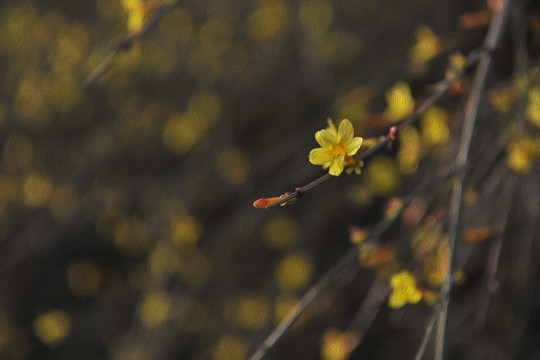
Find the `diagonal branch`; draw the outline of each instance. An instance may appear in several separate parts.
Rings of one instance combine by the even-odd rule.
[[[169,10],[173,7],[173,3],[168,1],[162,1],[160,5],[156,8],[144,23],[140,30],[131,33],[125,37],[114,39],[110,42],[108,46],[111,51],[105,59],[85,78],[81,84],[83,88],[87,88],[93,84],[103,76],[112,66],[116,58],[120,53],[129,49],[136,42],[153,29],[165,14]]]
[[[505,21],[510,11],[510,0],[505,0],[501,9],[496,13],[484,42],[483,50],[479,56],[478,65],[466,106],[462,133],[455,166],[460,169],[459,175],[454,187],[450,205],[449,218],[450,233],[449,240],[450,254],[448,271],[441,290],[441,312],[437,321],[437,331],[435,353],[435,360],[444,360],[444,353],[449,296],[452,286],[452,279],[455,260],[455,253],[457,238],[461,231],[461,214],[464,186],[468,171],[468,160],[480,101],[491,62],[491,55],[500,40]]]
[[[461,76],[467,67],[468,68],[478,61],[479,51],[473,51],[466,57],[466,66],[462,69],[456,69],[452,77],[445,79],[436,85],[435,89],[436,91],[408,118],[397,128],[398,132],[402,131],[409,126],[414,124],[421,118],[422,114],[445,94],[450,88]],[[302,196],[303,194],[324,182],[333,177],[333,176],[327,173],[305,186],[297,188],[294,192],[274,203],[264,208],[269,209],[285,203],[295,198]],[[380,139],[377,144],[365,151],[358,154],[358,161],[362,161],[383,149],[386,145],[392,141],[394,137],[390,134],[392,127],[388,134]]]

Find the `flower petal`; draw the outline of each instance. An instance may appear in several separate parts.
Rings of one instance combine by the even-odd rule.
[[[350,156],[354,155],[358,151],[362,144],[363,140],[363,138],[359,137],[355,137],[347,143],[346,142],[345,147],[346,155]]]
[[[390,307],[395,309],[403,307],[406,303],[407,299],[401,292],[397,291],[393,291],[390,295],[388,301],[388,303]]]
[[[337,134],[338,132],[336,127],[333,122],[331,118],[328,118],[327,121],[328,125],[327,130],[331,132],[337,139]]]
[[[323,129],[324,130],[317,131],[315,134],[315,138],[321,147],[329,147],[333,146],[336,142],[336,137],[331,131]]]
[[[329,172],[331,175],[338,176],[340,175],[344,168],[344,156],[338,158],[336,158],[333,160],[329,170]]]
[[[354,129],[351,123],[348,119],[343,119],[345,120],[342,120],[339,126],[337,138],[337,142],[340,143],[345,143],[349,141],[353,138],[354,134]]]
[[[309,155],[309,160],[312,164],[317,165],[323,165],[327,163],[332,161],[333,157],[332,158],[331,150],[327,148],[318,148],[311,150],[311,151]]]

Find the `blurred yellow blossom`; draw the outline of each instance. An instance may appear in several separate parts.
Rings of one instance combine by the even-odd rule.
[[[407,127],[400,133],[401,145],[398,151],[397,157],[399,172],[405,175],[411,175],[416,173],[422,150],[420,140],[420,135],[415,127]]]
[[[416,43],[412,49],[410,55],[412,69],[420,71],[423,70],[424,65],[439,54],[442,48],[441,44],[438,38],[428,26],[422,26],[417,30],[416,35]]]
[[[448,121],[449,115],[443,108],[432,106],[422,115],[420,122],[422,133],[422,139],[425,144],[429,146],[443,145],[449,142],[450,136],[450,131],[448,125]]]
[[[285,256],[275,268],[275,277],[280,288],[287,290],[297,290],[303,288],[310,280],[314,272],[314,267],[311,258],[302,253],[292,253]]]
[[[57,346],[68,336],[71,330],[71,320],[67,313],[61,310],[53,310],[37,317],[33,322],[33,326],[34,332],[41,342],[50,346]]]
[[[410,88],[407,83],[403,82],[398,82],[390,89],[386,93],[385,97],[388,105],[384,113],[385,117],[392,122],[396,122],[405,118],[413,113],[415,104],[414,100],[412,96]]]
[[[358,342],[357,337],[350,333],[342,332],[337,329],[330,329],[323,335],[322,344],[322,359],[327,360],[344,360],[349,358],[350,353],[354,347]]]
[[[146,17],[154,11],[159,4],[155,1],[131,0],[122,0],[122,5],[124,9],[128,12],[128,22],[127,27],[130,32],[135,32],[141,29]]]
[[[213,359],[218,360],[242,360],[246,358],[248,354],[248,345],[246,341],[242,337],[228,333],[222,335],[217,343],[214,348],[213,353]]]
[[[528,104],[527,111],[526,115],[528,120],[536,126],[540,128],[540,87],[534,87],[529,90],[528,95]]]
[[[325,129],[316,132],[315,137],[321,148],[314,149],[310,152],[309,159],[312,164],[317,165],[323,165],[323,168],[330,168],[329,173],[335,176],[339,176],[343,170],[345,165],[345,157],[355,155],[364,140],[360,137],[354,137],[354,130],[350,121],[346,119],[342,120],[337,130],[331,119],[328,119],[329,126]]]
[[[529,136],[525,136],[518,140],[512,142],[507,146],[508,158],[508,164],[511,169],[521,174],[526,174],[530,172],[535,160],[540,156],[540,139],[535,139]]]
[[[392,276],[390,282],[392,289],[388,302],[390,307],[395,308],[400,308],[409,303],[414,304],[418,303],[422,299],[422,295],[421,291],[417,288],[416,284],[416,280],[410,272],[406,271],[401,271],[401,272]]]

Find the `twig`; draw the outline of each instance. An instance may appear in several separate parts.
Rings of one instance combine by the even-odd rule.
[[[480,325],[485,323],[491,297],[498,289],[498,282],[496,278],[498,266],[500,258],[501,250],[505,232],[507,226],[515,191],[515,186],[517,178],[516,174],[512,173],[505,179],[502,191],[503,198],[501,200],[499,208],[505,210],[500,212],[500,218],[498,221],[499,227],[497,235],[493,242],[492,242],[488,251],[488,256],[486,264],[486,289],[480,300],[479,310],[477,314],[477,321]]]
[[[449,219],[450,228],[449,243],[449,268],[441,290],[441,312],[437,322],[437,330],[435,346],[435,360],[444,360],[444,352],[446,333],[446,326],[449,300],[449,296],[452,286],[452,279],[455,260],[456,244],[458,235],[461,231],[461,212],[463,197],[464,184],[468,171],[468,166],[469,154],[480,101],[491,60],[491,52],[495,50],[501,36],[503,27],[506,19],[509,13],[510,5],[510,0],[505,0],[501,9],[496,13],[484,42],[484,50],[480,55],[478,64],[465,111],[463,129],[456,161],[456,166],[461,169],[457,180],[455,184],[450,204]]]
[[[307,308],[331,283],[337,276],[357,259],[359,248],[354,246],[341,260],[331,268],[313,285],[309,289],[302,298],[299,305],[293,313],[279,325],[273,331],[259,347],[249,360],[260,360],[266,355],[269,349],[271,349],[303,313]],[[379,239],[401,216],[409,204],[415,199],[430,191],[432,189],[455,174],[458,169],[451,169],[446,171],[434,180],[426,184],[421,185],[407,196],[401,209],[395,213],[393,217],[383,220],[372,230],[364,241],[369,241]]]
[[[439,301],[426,327],[425,331],[424,336],[414,359],[415,360],[421,360],[424,354],[430,339],[435,327],[435,324],[440,314],[441,306],[440,300]]]
[[[107,57],[84,79],[81,85],[86,89],[102,77],[111,67],[116,58],[121,52],[129,49],[135,42],[139,40],[153,29],[164,15],[169,10],[173,7],[173,3],[168,1],[162,1],[161,3],[151,14],[145,21],[139,30],[121,38],[113,39],[108,46],[111,51]]]
[[[454,82],[460,78],[466,68],[476,63],[479,57],[479,51],[473,51],[467,56],[465,68],[455,72],[453,77],[445,79],[437,84],[436,91],[408,118],[397,128],[400,132],[409,126],[417,122],[425,111],[437,101],[447,92]],[[265,209],[270,209],[287,202],[295,198],[299,197],[320,184],[333,177],[333,176],[327,173],[305,186],[297,188],[294,192],[274,203],[266,207]],[[358,161],[363,161],[385,147],[392,139],[391,135],[386,135],[372,147],[365,151],[358,154]]]
[[[361,342],[385,301],[389,292],[389,288],[387,279],[377,277],[371,286],[356,315],[351,323],[345,332],[353,336],[353,342],[349,345],[351,350],[357,347]]]

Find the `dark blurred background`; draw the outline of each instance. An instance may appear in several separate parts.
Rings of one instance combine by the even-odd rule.
[[[444,100],[452,141],[412,170],[389,154],[372,161],[360,177],[344,175],[323,184],[291,206],[264,211],[251,207],[257,198],[276,196],[308,183],[325,172],[307,161],[310,149],[315,148],[314,132],[326,126],[326,117],[351,119],[358,135],[366,137],[384,134],[387,124],[378,127],[375,116],[386,110],[385,92],[399,81],[406,81],[419,102],[429,94],[430,86],[443,78],[449,54],[457,50],[465,54],[481,45],[490,19],[486,1],[376,0],[344,0],[178,1],[153,29],[130,49],[119,54],[109,72],[85,90],[80,83],[107,56],[109,40],[127,35],[128,13],[120,0],[70,1],[2,1],[0,8],[0,354],[3,359],[138,360],[165,359],[245,360],[295,305],[307,288],[348,250],[348,226],[370,226],[382,218],[384,200],[392,194],[404,194],[452,160],[466,94]],[[476,304],[488,245],[476,249],[477,266],[469,266],[468,279],[456,293],[455,309],[467,309],[450,318],[451,358],[511,359],[518,354],[527,320],[534,266],[510,261],[507,285],[523,280],[511,299],[497,299],[490,330],[464,340]],[[330,328],[344,329],[358,309],[375,275],[365,268],[347,283],[324,296],[269,354],[270,359],[336,359],[321,356],[321,340]],[[393,311],[384,304],[367,336],[351,358],[390,359],[414,357],[432,307],[420,304]],[[491,87],[509,80],[513,71],[509,36],[505,36],[489,82]],[[478,210],[487,217],[470,216],[481,225],[493,219],[495,195]],[[460,21],[463,14],[485,14],[487,23],[467,28]],[[538,177],[523,184],[523,199],[538,199]],[[483,134],[487,143],[503,149],[500,127]],[[523,205],[515,211],[535,215]],[[515,251],[504,258],[518,259]]]

